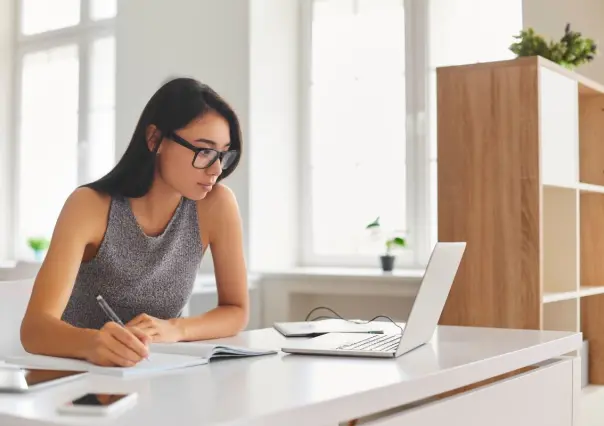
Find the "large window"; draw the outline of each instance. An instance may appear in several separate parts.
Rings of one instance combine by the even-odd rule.
[[[114,22],[117,0],[20,0],[17,41],[17,54],[15,128],[16,145],[14,234],[16,257],[29,258],[32,254],[27,245],[28,238],[39,237],[50,239],[58,214],[67,197],[78,185],[100,176],[109,170],[114,162],[115,53]]]
[[[303,234],[304,264],[346,264],[363,266],[376,265],[376,255],[383,247],[383,240],[374,238],[364,227],[379,216],[382,229],[387,232],[397,232],[412,238],[413,210],[408,208],[409,189],[407,108],[406,35],[406,11],[402,0],[315,0],[308,12],[311,21],[309,42],[307,99],[308,123],[305,139],[306,155],[303,176],[305,197],[303,203],[307,220]],[[410,250],[404,256],[410,261]]]
[[[304,103],[302,149],[302,264],[310,265],[377,266],[377,256],[384,251],[384,238],[397,234],[406,236],[408,249],[397,253],[397,267],[420,267],[424,265],[437,238],[436,86],[435,70],[436,66],[510,58],[509,43],[522,26],[521,0],[497,0],[486,2],[478,0],[314,0],[301,3],[306,6],[302,56],[306,77],[303,83]],[[384,233],[377,238],[364,227],[379,215]]]

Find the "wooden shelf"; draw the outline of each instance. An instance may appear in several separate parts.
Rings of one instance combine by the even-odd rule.
[[[604,352],[604,334],[602,330],[602,324],[604,324],[604,295],[595,295],[588,297],[580,298],[581,328],[584,339],[588,340],[590,349],[589,361],[590,383],[599,384],[604,383],[604,364],[601,357]]]
[[[442,316],[440,324],[581,331],[589,342],[590,383],[604,385],[604,182],[604,86],[539,57],[437,68],[437,126],[438,160],[438,241],[466,241],[468,245]]]
[[[602,255],[604,248],[604,194],[598,193],[591,192],[587,193],[581,193],[580,200],[580,242],[581,264],[581,286],[598,286],[604,283],[604,263],[602,260]]]
[[[591,184],[583,183],[579,183],[577,186],[577,190],[578,188],[581,192],[585,192],[587,193],[591,192],[596,193],[604,193],[604,186]]]
[[[579,297],[585,297],[589,296],[596,295],[604,294],[604,286],[581,286],[579,292]]]
[[[574,291],[570,291],[566,292],[543,292],[543,303],[552,303],[562,301],[575,299],[579,296],[578,292]]]

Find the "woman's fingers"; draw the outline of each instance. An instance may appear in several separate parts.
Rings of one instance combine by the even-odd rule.
[[[111,342],[112,350],[120,355],[137,362],[142,358],[146,358],[148,355],[148,349],[145,343],[142,342],[141,339],[134,334],[127,328],[118,325],[109,328],[110,334],[119,345],[117,345],[113,342]]]

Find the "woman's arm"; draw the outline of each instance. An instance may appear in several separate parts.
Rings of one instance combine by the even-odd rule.
[[[242,225],[237,201],[231,190],[222,185],[217,185],[204,201],[202,220],[202,225],[207,227],[209,245],[213,257],[218,296],[218,306],[202,315],[168,320],[162,320],[143,314],[136,317],[128,324],[147,332],[156,342],[205,340],[235,335],[247,326],[249,314],[249,300],[247,282],[247,273],[243,250]]]
[[[146,346],[129,331],[112,323],[107,324],[102,331],[74,327],[60,319],[69,298],[86,248],[89,244],[100,241],[105,230],[108,202],[91,189],[83,188],[75,191],[67,200],[57,221],[47,255],[36,278],[30,300],[21,327],[21,341],[25,350],[31,353],[85,359],[101,365],[131,365],[147,354]]]

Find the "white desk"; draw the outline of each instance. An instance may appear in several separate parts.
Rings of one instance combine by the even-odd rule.
[[[221,426],[251,425],[274,426],[335,426],[340,422],[412,403],[417,407],[403,410],[369,424],[376,426],[460,424],[474,426],[532,425],[565,426],[576,425],[577,405],[580,389],[580,366],[577,358],[562,356],[581,347],[581,333],[549,332],[453,327],[439,327],[431,343],[397,359],[371,359],[277,354],[263,357],[220,361],[206,365],[144,378],[125,379],[103,376],[93,376],[28,395],[0,395],[0,424],[9,424],[8,418],[3,421],[1,412],[23,418],[10,421],[11,426],[39,425],[38,421],[70,425]],[[137,406],[116,418],[103,419],[57,416],[55,405],[86,391],[111,392],[124,390],[137,391],[140,397]],[[285,339],[271,328],[248,332],[224,341],[235,344],[279,348]],[[429,402],[424,399],[534,364],[540,364],[540,368],[450,397]]]

